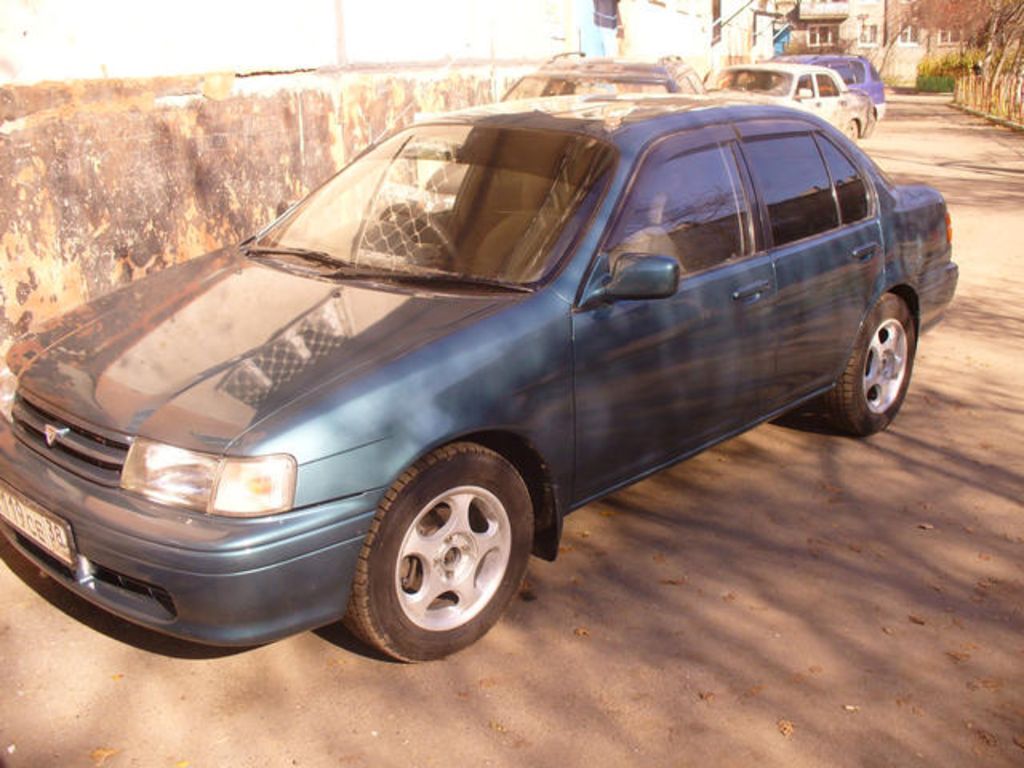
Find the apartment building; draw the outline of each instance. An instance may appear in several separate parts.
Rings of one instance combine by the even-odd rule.
[[[888,82],[903,84],[914,83],[918,63],[926,56],[956,49],[961,43],[960,31],[956,29],[938,29],[926,26],[915,11],[914,0],[778,0],[778,10],[784,15],[791,34],[786,52],[840,52],[864,56],[873,62]]]

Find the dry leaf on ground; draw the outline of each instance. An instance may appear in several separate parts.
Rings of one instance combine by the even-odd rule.
[[[794,724],[790,721],[784,719],[780,719],[777,724],[778,730],[784,737],[789,738],[793,733],[795,729]]]
[[[107,759],[119,753],[121,750],[108,748],[95,748],[90,754],[90,758],[97,768],[103,766]]]

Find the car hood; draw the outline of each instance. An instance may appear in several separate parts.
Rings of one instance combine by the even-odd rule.
[[[20,373],[19,390],[28,399],[76,421],[131,435],[140,435],[196,450],[221,451],[265,418],[310,393],[385,364],[508,304],[521,296],[489,293],[439,293],[398,286],[336,281],[258,263],[232,250],[213,253],[140,280],[50,323],[12,349],[9,360]]]

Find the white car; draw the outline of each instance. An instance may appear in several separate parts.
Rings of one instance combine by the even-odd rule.
[[[725,68],[713,79],[713,90],[727,91],[731,95],[744,94],[756,99],[791,106],[814,114],[833,124],[853,140],[869,136],[876,125],[870,97],[857,91],[850,90],[835,71],[821,66],[774,62],[762,64],[738,65]]]

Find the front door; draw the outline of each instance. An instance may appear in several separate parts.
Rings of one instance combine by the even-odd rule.
[[[754,249],[748,194],[737,161],[735,148],[726,131],[709,143],[707,131],[668,137],[647,152],[587,285],[598,285],[618,257],[629,252],[665,255],[678,259],[682,275],[678,291],[670,298],[588,304],[586,290],[573,318],[575,375],[576,502],[589,499],[750,423],[765,411],[761,393],[773,374],[771,311],[776,296],[771,257]]]

